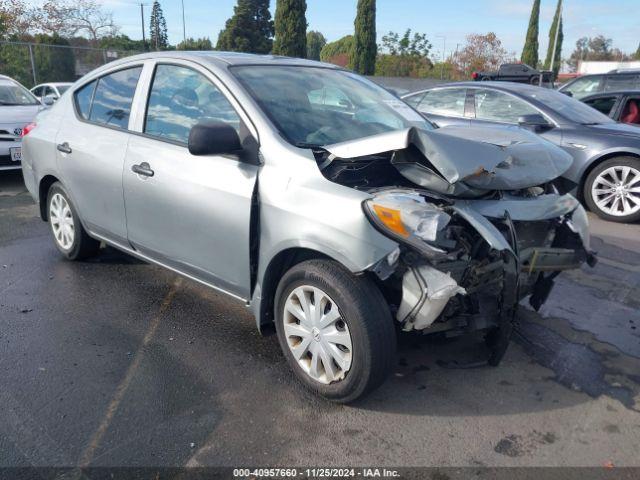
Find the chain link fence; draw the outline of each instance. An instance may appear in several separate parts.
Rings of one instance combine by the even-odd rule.
[[[0,41],[0,74],[6,75],[18,81],[29,88],[41,83],[52,82],[72,82],[94,69],[100,66],[123,57],[134,55],[142,52],[132,51],[124,51],[86,47],[43,44],[22,42]]]

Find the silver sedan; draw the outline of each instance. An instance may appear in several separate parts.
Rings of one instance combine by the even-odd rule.
[[[105,66],[80,79],[53,107],[41,113],[25,137],[23,171],[26,185],[49,225],[55,247],[70,261],[97,254],[102,242],[218,290],[245,304],[254,313],[259,330],[266,333],[274,327],[285,357],[302,383],[322,396],[340,402],[351,402],[381,384],[394,365],[396,328],[423,333],[447,332],[452,335],[483,331],[490,365],[497,365],[507,348],[518,303],[526,295],[536,309],[546,300],[558,272],[592,261],[585,211],[572,196],[557,194],[550,182],[571,166],[568,154],[523,129],[437,129],[409,106],[364,78],[337,67],[305,60],[229,53],[167,52],[130,57]]]

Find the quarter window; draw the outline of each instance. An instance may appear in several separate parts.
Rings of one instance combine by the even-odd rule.
[[[97,85],[91,109],[89,116],[89,120],[99,123],[123,129],[128,129],[129,118],[131,111],[131,107],[135,91],[142,67],[136,67],[118,71],[100,78]]]
[[[212,120],[230,124],[239,132],[240,119],[232,106],[218,88],[203,75],[190,68],[173,65],[157,65],[149,98],[145,122],[145,133],[155,136],[169,139],[187,144],[190,128],[202,120]]]
[[[450,116],[463,116],[465,107],[466,89],[452,88],[447,89],[440,89],[430,90],[426,92],[422,100],[419,104],[417,109],[423,113]]]
[[[486,90],[482,89],[475,92],[475,107],[476,119],[505,123],[510,123],[517,124],[520,117],[526,115],[541,113],[536,109],[523,101],[505,93],[492,90]]]
[[[88,120],[91,107],[91,103],[94,91],[97,81],[93,81],[80,89],[75,93],[75,98],[77,110],[80,116],[86,120]]]

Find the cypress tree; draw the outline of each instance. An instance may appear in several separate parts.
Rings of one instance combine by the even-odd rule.
[[[538,49],[539,45],[538,42],[539,24],[540,4],[540,0],[534,0],[533,6],[528,28],[524,47],[522,53],[521,59],[522,63],[526,64],[534,68],[537,68],[538,60]]]
[[[545,58],[544,68],[548,70],[552,69],[557,77],[561,64],[561,54],[563,38],[564,38],[563,31],[563,27],[561,15],[562,0],[558,0],[558,2],[555,14],[549,33],[549,42],[546,59]],[[556,40],[556,29],[559,29],[557,33],[557,41],[555,53],[554,64],[552,67],[551,63],[553,55],[553,47]]]
[[[324,47],[327,43],[326,39],[322,33],[317,31],[309,31],[306,36],[307,50],[307,58],[313,60],[320,60],[320,53]]]
[[[216,49],[221,50],[265,54],[271,52],[273,42],[272,38],[274,31],[273,23],[269,9],[269,0],[239,0],[234,9],[234,15],[228,19],[223,30],[219,33]]]
[[[640,60],[640,43],[638,47],[638,48],[634,56],[636,60]]]
[[[273,45],[273,53],[277,55],[281,55],[293,57],[305,58],[307,49],[306,40],[306,33],[307,23],[305,14],[306,14],[306,0],[277,0],[275,19],[275,39]]]
[[[376,36],[376,5],[375,0],[358,0],[356,17],[354,22],[355,30],[354,34],[355,40],[352,63],[355,71],[365,75],[373,75],[375,71],[375,64],[377,51]]]
[[[157,50],[165,50],[168,46],[168,39],[166,21],[164,17],[162,9],[158,0],[155,0],[152,7],[150,22],[150,45]]]

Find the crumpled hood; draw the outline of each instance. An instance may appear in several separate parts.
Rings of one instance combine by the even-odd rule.
[[[463,127],[449,126],[430,131],[413,128],[380,134],[323,147],[335,158],[348,159],[394,151],[401,155],[403,164],[414,164],[425,168],[408,170],[399,169],[401,173],[415,183],[422,184],[420,175],[427,176],[433,167],[450,185],[461,181],[474,188],[489,190],[515,190],[543,184],[560,176],[571,166],[572,157],[560,148],[533,133],[519,127]]]

